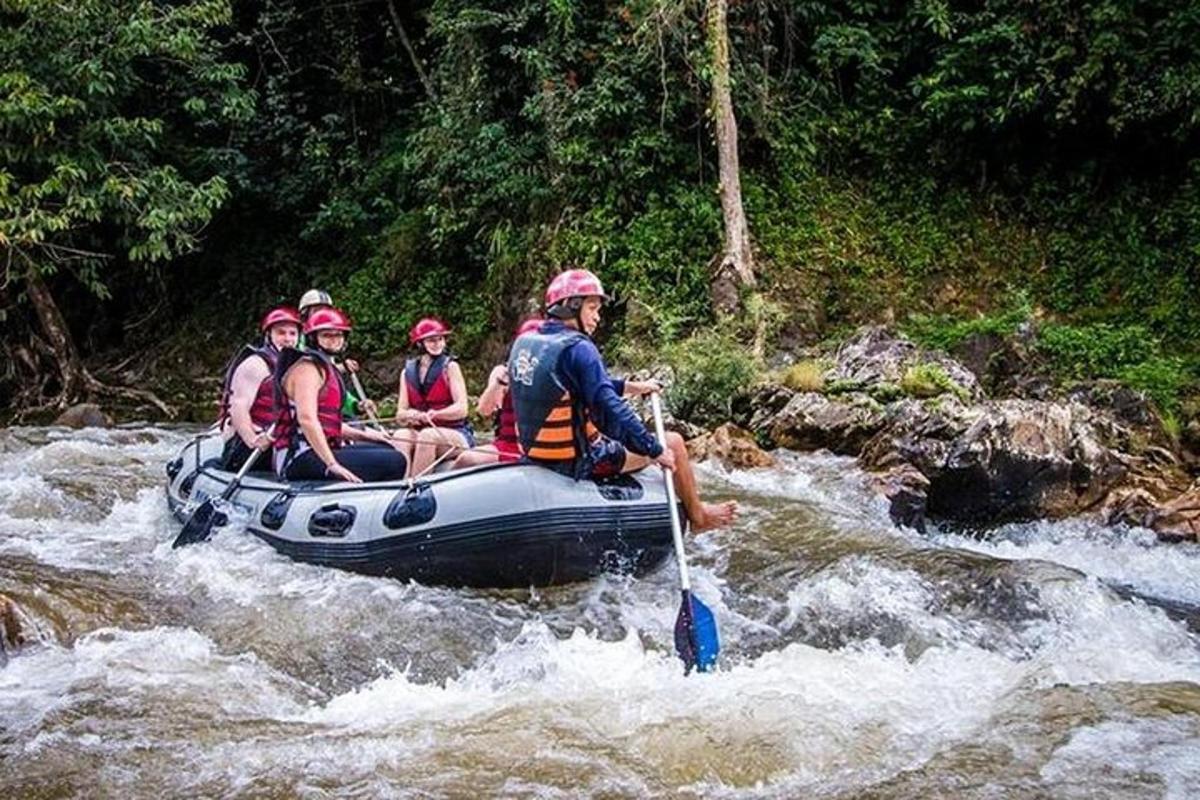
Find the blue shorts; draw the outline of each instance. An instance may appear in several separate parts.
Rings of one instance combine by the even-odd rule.
[[[600,435],[591,444],[587,459],[588,472],[583,476],[589,478],[605,478],[620,474],[625,464],[626,458],[626,448],[619,442]]]
[[[621,443],[601,435],[592,441],[587,455],[582,458],[569,461],[554,461],[531,459],[526,460],[578,480],[607,478],[620,474],[624,467],[626,459],[626,449]]]

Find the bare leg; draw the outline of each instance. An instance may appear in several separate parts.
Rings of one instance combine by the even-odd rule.
[[[429,427],[421,430],[417,437],[417,441],[411,462],[409,476],[419,475],[426,471],[438,458],[451,448],[466,449],[466,441],[462,434],[455,430],[436,427]]]
[[[393,432],[393,437],[401,443],[400,451],[405,457],[408,466],[405,477],[409,477],[413,474],[413,456],[418,433],[415,429],[405,428],[400,428]]]
[[[728,501],[721,503],[705,503],[700,497],[684,441],[680,435],[674,432],[668,432],[666,443],[675,456],[676,467],[672,472],[673,482],[680,501],[683,503],[693,532],[701,532],[712,529],[731,525],[737,514],[737,501]],[[623,472],[633,472],[646,467],[650,462],[649,458],[632,453],[627,453]]]
[[[453,470],[474,466],[494,463],[500,460],[500,456],[494,445],[486,445],[464,452],[457,456],[452,466]]]

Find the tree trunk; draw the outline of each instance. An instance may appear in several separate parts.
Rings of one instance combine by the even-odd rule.
[[[54,355],[61,378],[57,405],[64,408],[73,401],[82,397],[87,389],[87,375],[68,327],[50,291],[34,267],[30,265],[25,278],[28,295]]]
[[[35,267],[31,263],[25,275],[27,294],[45,334],[61,377],[59,394],[50,402],[25,410],[22,414],[51,408],[64,409],[78,400],[90,400],[98,395],[121,398],[153,405],[169,418],[175,417],[175,410],[150,391],[107,384],[94,377],[83,364],[70,331],[54,298]],[[34,403],[45,398],[40,385],[45,383],[41,381],[32,398]]]
[[[737,128],[731,93],[729,43],[727,21],[727,0],[707,0],[706,16],[708,45],[712,61],[712,110],[715,126],[718,155],[719,181],[724,227],[724,248],[713,274],[711,288],[714,305],[719,312],[732,313],[740,306],[739,289],[756,285],[749,229],[742,203]]]
[[[408,55],[419,80],[423,87],[429,99],[436,102],[437,98],[431,82],[422,65],[402,24],[400,16],[393,0],[387,0],[388,8],[401,43]]]

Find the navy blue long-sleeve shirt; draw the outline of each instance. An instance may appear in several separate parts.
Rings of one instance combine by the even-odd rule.
[[[560,359],[557,368],[557,376],[572,397],[581,400],[586,407],[592,422],[602,433],[624,445],[630,452],[654,458],[662,454],[662,446],[622,398],[625,380],[610,378],[599,351],[590,338],[579,342],[567,350]],[[566,326],[559,320],[549,320],[540,328],[543,333],[555,333],[563,331]]]

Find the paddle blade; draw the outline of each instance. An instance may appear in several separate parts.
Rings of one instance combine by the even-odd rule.
[[[701,601],[693,595],[692,600],[694,638],[697,670],[701,672],[709,672],[716,664],[720,649],[719,640],[715,618],[710,609]]]
[[[675,648],[678,655],[685,665],[685,675],[690,673],[697,663],[694,620],[690,592],[683,589],[681,605],[675,623],[674,636]]]
[[[216,508],[213,498],[208,498],[200,505],[186,522],[174,541],[172,549],[206,540],[211,534],[213,527],[218,524],[220,515],[216,513]]]
[[[686,675],[694,668],[701,672],[710,671],[715,664],[719,653],[719,643],[715,620],[711,611],[687,590],[682,590],[682,601],[676,621],[674,633],[676,652],[684,663]]]

